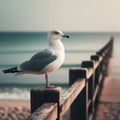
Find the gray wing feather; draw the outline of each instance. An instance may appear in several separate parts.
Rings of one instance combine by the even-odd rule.
[[[47,67],[48,63],[50,63],[57,59],[57,55],[56,57],[52,52],[52,51],[45,49],[46,50],[37,53],[28,61],[26,61],[20,65],[20,66],[23,72],[24,71],[37,71],[35,72],[42,70],[46,65]]]
[[[34,59],[43,59],[48,57],[52,55],[53,55],[52,51],[51,51],[47,49],[46,49],[42,51],[37,53],[33,56],[32,56],[31,60]]]

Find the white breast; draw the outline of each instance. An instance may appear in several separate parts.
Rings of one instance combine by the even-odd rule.
[[[63,63],[64,61],[65,56],[64,52],[59,52],[56,54],[57,58],[57,59],[51,63],[47,65],[44,69],[40,71],[40,74],[43,74],[51,72],[58,69]]]
[[[60,42],[62,41],[58,41],[57,44],[53,44],[55,45],[50,48],[54,53],[57,57],[57,59],[51,63],[47,65],[44,69],[40,71],[40,74],[43,74],[51,72],[57,69],[63,64],[65,57],[64,47],[62,43]]]

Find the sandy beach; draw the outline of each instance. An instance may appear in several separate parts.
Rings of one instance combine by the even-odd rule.
[[[30,112],[30,102],[27,100],[7,100],[4,99],[0,100],[0,120],[23,120],[27,117],[29,116]]]

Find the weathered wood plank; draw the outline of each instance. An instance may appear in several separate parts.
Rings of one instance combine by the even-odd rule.
[[[93,75],[94,71],[94,69],[93,68],[89,68],[87,74],[87,80]]]
[[[102,82],[103,76],[100,72],[100,74],[98,80],[98,84],[100,84]]]
[[[61,109],[61,113],[62,115],[68,110],[72,103],[75,99],[85,86],[85,79],[81,79],[77,80],[64,94],[63,92],[62,98]]]
[[[46,103],[44,104],[39,108],[32,114],[25,120],[56,120],[57,118],[57,103]]]
[[[99,85],[96,85],[95,91],[93,95],[93,101],[95,101],[99,91]]]
[[[69,84],[70,86],[74,84],[79,78],[80,80],[80,78],[85,80],[85,83],[84,81],[85,86],[82,90],[78,95],[72,104],[71,103],[70,110],[70,116],[71,120],[87,120],[88,118],[87,104],[88,98],[88,91],[87,93],[88,89],[88,82],[86,82],[87,80],[86,81],[87,75],[87,68],[81,68],[79,69],[70,69],[69,74],[69,79],[70,77],[69,82],[70,80]]]
[[[58,120],[60,119],[60,107],[59,107],[60,105],[62,93],[62,88],[60,87],[52,87],[48,88],[40,86],[38,86],[34,88],[31,90],[31,113],[33,113],[41,106],[46,103],[57,103],[57,112],[58,110],[57,115],[58,119],[57,117]]]

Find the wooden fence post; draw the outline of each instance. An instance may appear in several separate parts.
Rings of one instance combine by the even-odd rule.
[[[98,87],[100,83],[101,79],[100,81],[100,75],[101,71],[100,73],[101,65],[100,64],[102,63],[99,63],[99,64],[95,70],[95,85],[94,90],[99,89],[99,87]],[[99,62],[100,60],[100,56],[98,55],[92,55],[91,57],[91,61],[92,60],[96,62]],[[99,91],[94,99],[94,105],[96,106],[98,103],[99,97],[101,92]]]
[[[113,51],[114,42],[114,38],[112,37],[111,36],[110,47],[110,52],[109,57],[112,57]]]
[[[95,71],[95,88],[97,84],[99,84],[100,71],[100,66],[98,66]],[[92,55],[91,58],[91,60],[98,62],[99,62],[100,58],[100,56],[98,55]]]
[[[92,115],[94,112],[94,100],[93,102],[94,93],[95,87],[94,89],[95,85],[95,80],[94,76],[95,78],[94,66],[94,62],[92,61],[84,61],[83,60],[82,65],[83,68],[92,69],[92,74],[89,79],[87,79],[86,83],[86,87],[88,87],[88,92],[87,90],[88,94],[88,103],[92,103],[89,105],[88,106],[87,110],[90,112],[88,113],[91,118],[92,116]]]
[[[58,120],[62,119],[60,117],[60,105],[62,93],[62,88],[61,87],[47,88],[39,86],[37,87],[36,87],[31,90],[31,113],[35,112],[35,110],[36,110],[42,105],[45,103],[49,102],[53,102],[57,103],[58,115],[58,116],[57,120]]]
[[[87,93],[87,89],[88,88],[84,87],[80,94],[79,94],[72,104],[70,110],[70,116],[71,120],[85,120],[89,119],[86,117],[88,117],[87,104],[87,99],[88,101],[87,95],[88,97]],[[85,78],[85,83],[86,81],[87,73],[87,69],[82,68],[80,69],[70,69],[69,74],[70,79],[69,80],[69,85],[71,85],[76,81],[81,78]]]

